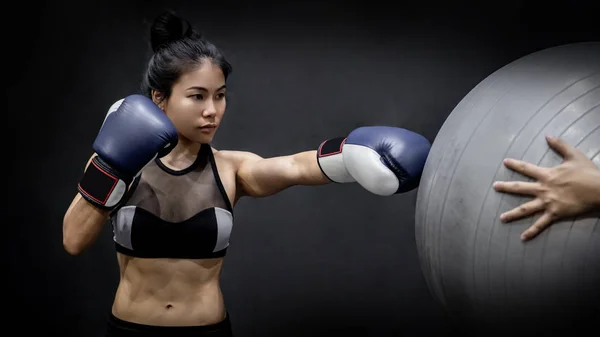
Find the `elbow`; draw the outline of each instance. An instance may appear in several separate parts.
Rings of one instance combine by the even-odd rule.
[[[69,236],[65,235],[63,235],[63,247],[67,253],[73,256],[75,256],[79,255],[83,252],[84,248],[84,245],[76,240],[69,238]]]
[[[73,232],[69,230],[70,227],[67,222],[63,222],[63,247],[67,253],[73,256],[76,256],[82,253],[85,248],[83,242],[79,239],[77,237]]]
[[[83,251],[83,247],[80,245],[73,243],[70,242],[66,240],[63,240],[63,246],[66,252],[71,255],[74,256],[80,255]]]

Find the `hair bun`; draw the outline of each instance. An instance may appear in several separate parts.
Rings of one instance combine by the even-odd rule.
[[[171,12],[164,12],[155,19],[151,27],[151,46],[153,51],[156,52],[171,42],[177,41],[195,34],[193,29],[189,22],[179,17]]]

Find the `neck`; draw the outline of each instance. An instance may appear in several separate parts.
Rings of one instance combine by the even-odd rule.
[[[179,137],[178,144],[174,147],[170,153],[160,159],[162,163],[171,168],[176,170],[183,169],[191,165],[196,159],[200,148],[202,144],[195,142],[193,142],[184,137],[180,135]]]

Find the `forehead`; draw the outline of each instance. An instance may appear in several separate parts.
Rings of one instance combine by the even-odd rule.
[[[185,73],[180,77],[176,85],[185,89],[190,87],[197,86],[206,88],[210,90],[215,90],[225,84],[225,79],[220,67],[212,62],[204,60],[200,65]]]

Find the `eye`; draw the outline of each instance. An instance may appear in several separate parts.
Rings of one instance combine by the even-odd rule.
[[[217,99],[224,99],[226,95],[224,94],[226,93],[220,93],[218,94],[217,95]]]
[[[196,94],[189,96],[199,100],[203,100],[203,98],[202,94]]]

